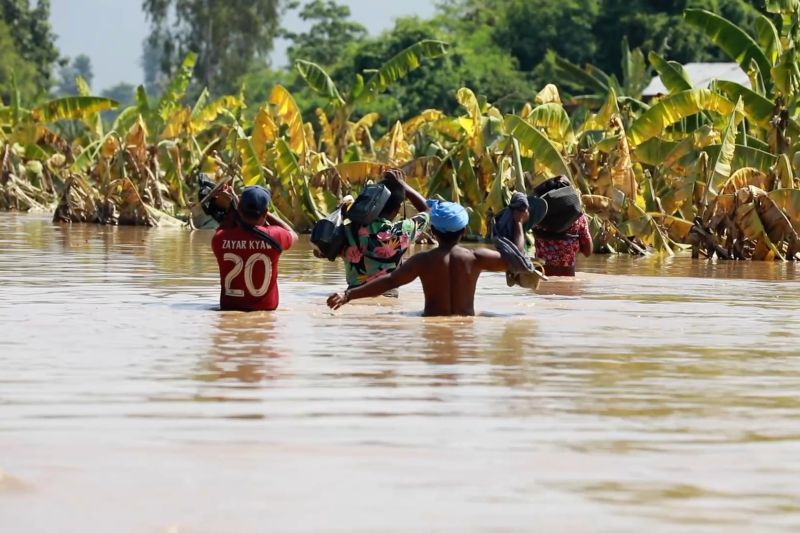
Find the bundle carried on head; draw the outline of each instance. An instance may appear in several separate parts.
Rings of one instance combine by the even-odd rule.
[[[564,235],[583,213],[583,209],[579,192],[565,176],[558,176],[547,180],[534,189],[534,195],[547,203],[547,213],[534,229],[535,235],[550,238],[557,238]]]

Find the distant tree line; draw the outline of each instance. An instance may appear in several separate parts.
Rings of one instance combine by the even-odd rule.
[[[763,10],[763,0],[476,0],[441,0],[432,19],[409,17],[397,19],[392,28],[378,35],[353,20],[349,7],[330,0],[142,0],[142,8],[151,27],[143,46],[142,65],[147,92],[158,93],[189,51],[199,53],[195,76],[195,94],[206,87],[215,95],[244,91],[247,97],[263,101],[277,82],[288,86],[308,113],[323,102],[307,88],[292,65],[299,59],[315,62],[329,72],[335,81],[352,80],[358,72],[379,67],[382,61],[421,39],[440,39],[452,44],[449,55],[436,60],[432,68],[417,70],[380,100],[362,109],[403,118],[433,107],[451,112],[457,105],[453,92],[458,87],[467,86],[502,109],[512,110],[531,98],[546,82],[556,82],[555,57],[561,57],[579,65],[590,63],[609,73],[620,75],[621,42],[624,35],[631,48],[654,51],[679,62],[723,60],[719,50],[683,19],[684,9],[697,6],[721,14],[746,29],[754,27],[756,10]],[[78,94],[81,90],[78,79],[91,88],[92,68],[88,57],[63,58],[58,51],[50,22],[49,0],[0,0],[0,96],[8,103],[15,87],[30,99],[55,94]],[[290,66],[277,68],[268,60],[276,38],[287,39]],[[302,33],[282,30],[280,20],[291,9],[309,26]],[[127,102],[134,99],[135,87],[122,83],[105,90],[102,94]]]

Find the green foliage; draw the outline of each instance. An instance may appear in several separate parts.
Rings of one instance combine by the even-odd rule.
[[[37,74],[34,65],[24,59],[16,49],[15,44],[6,24],[0,20],[0,98],[6,104],[10,104],[14,96],[15,90],[22,94],[31,95],[37,93]]]
[[[346,53],[349,48],[366,38],[368,32],[364,26],[350,19],[351,12],[349,6],[341,5],[332,0],[311,0],[305,4],[299,12],[300,19],[312,25],[308,31],[301,33],[283,32],[282,36],[293,43],[288,47],[287,54],[292,65],[299,60],[308,61],[326,67],[334,66]]]
[[[247,72],[255,61],[266,62],[279,27],[278,0],[207,0],[203,1],[165,0],[143,0],[142,6],[151,24],[151,32],[148,39],[151,51],[159,61],[161,71],[171,76],[189,51],[199,55],[194,77],[215,95],[235,91],[238,79]]]
[[[35,70],[34,82],[38,90],[36,92],[43,94],[48,92],[52,84],[52,71],[59,58],[59,53],[55,45],[56,37],[53,33],[50,24],[50,0],[37,0],[34,6],[30,0],[0,0],[0,14],[6,26],[4,36],[8,31],[13,39],[14,45],[19,56]]]

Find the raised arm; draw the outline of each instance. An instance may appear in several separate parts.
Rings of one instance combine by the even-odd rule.
[[[404,187],[406,193],[406,197],[411,203],[417,211],[421,213],[430,211],[425,198],[417,191],[410,186],[406,181],[402,171],[395,169],[384,172],[384,179],[394,181],[400,184]]]
[[[356,288],[348,289],[342,296],[337,293],[330,296],[327,301],[327,305],[334,310],[339,308],[352,300],[379,296],[391,290],[411,282],[419,276],[421,272],[421,265],[422,259],[421,255],[416,255],[405,262],[397,269],[390,274],[373,280]]]
[[[280,227],[288,231],[291,237],[291,243],[293,244],[297,241],[298,237],[291,226],[276,215],[274,215],[271,213],[267,213],[266,218],[266,222],[270,225]]]
[[[500,272],[505,271],[509,268],[499,252],[485,248],[474,249],[474,255],[477,260],[479,268],[483,271],[487,271]]]

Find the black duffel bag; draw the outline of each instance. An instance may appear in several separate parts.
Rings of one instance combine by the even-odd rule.
[[[565,176],[559,176],[550,179],[541,184],[534,189],[534,194],[547,202],[547,213],[534,230],[537,233],[546,233],[552,235],[565,234],[569,229],[580,217],[584,213],[579,192]]]
[[[327,217],[316,222],[312,229],[310,240],[320,255],[326,258],[330,261],[334,261],[341,253],[347,242],[345,231],[345,227],[341,208],[338,208]]]

